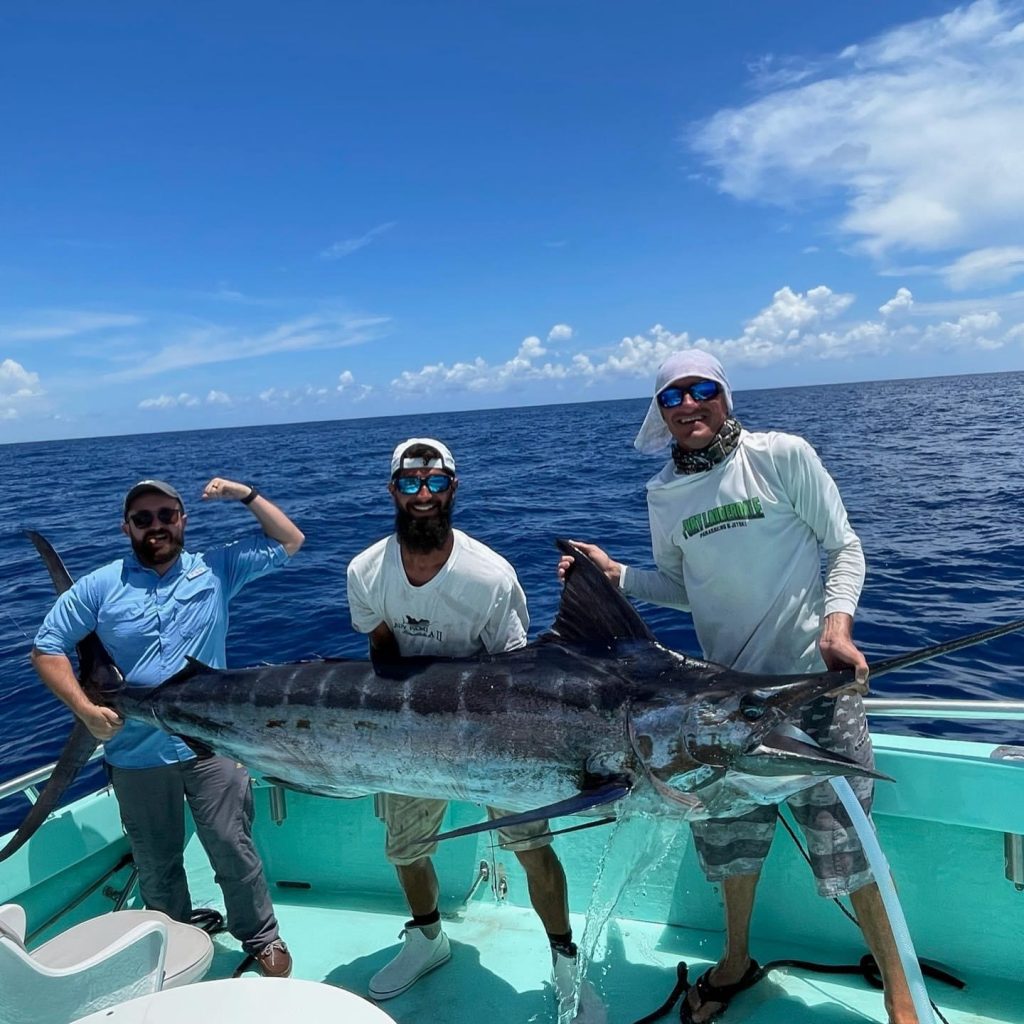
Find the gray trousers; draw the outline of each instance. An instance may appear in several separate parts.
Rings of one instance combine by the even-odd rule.
[[[144,769],[123,769],[109,766],[111,780],[138,872],[141,895],[147,907],[164,912],[174,920],[188,922],[193,911],[183,860],[185,837],[184,801],[188,800],[198,836],[214,870],[215,878],[223,893],[229,930],[248,953],[256,954],[278,937],[278,927],[260,857],[252,841],[253,802],[248,771],[234,761],[218,756]]]

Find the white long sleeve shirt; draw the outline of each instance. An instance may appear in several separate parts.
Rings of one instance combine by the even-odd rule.
[[[672,460],[647,484],[655,572],[626,567],[620,580],[623,591],[642,600],[691,611],[698,639],[706,659],[740,670],[767,673],[793,673],[824,668],[817,645],[824,616],[835,612],[855,613],[866,569],[860,541],[851,528],[839,492],[811,445],[798,436],[777,432],[753,433],[743,430],[736,450],[708,472],[679,475]],[[829,560],[823,584],[821,568],[821,549]]]

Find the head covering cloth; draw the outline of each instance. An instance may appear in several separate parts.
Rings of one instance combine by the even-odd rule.
[[[717,358],[702,349],[687,349],[671,354],[660,366],[656,376],[652,400],[640,430],[634,441],[634,448],[645,454],[655,454],[672,441],[672,436],[663,418],[657,399],[659,394],[674,382],[691,377],[712,380],[719,384],[725,397],[727,411],[731,414],[733,406],[731,389],[724,369]]]

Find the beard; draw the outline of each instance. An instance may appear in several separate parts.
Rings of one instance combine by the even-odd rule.
[[[396,504],[395,530],[403,547],[418,553],[428,553],[443,548],[451,532],[451,518],[454,502],[454,495],[446,504],[439,507],[437,515],[426,518],[414,517]]]
[[[142,565],[150,567],[162,566],[173,562],[180,554],[183,549],[183,531],[173,532],[168,529],[148,530],[140,539],[133,534],[130,539],[133,550],[137,558]],[[160,538],[164,543],[156,550],[149,544],[150,538]]]

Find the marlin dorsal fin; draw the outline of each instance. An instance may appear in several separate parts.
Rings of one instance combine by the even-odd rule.
[[[560,551],[573,557],[575,563],[566,574],[559,610],[549,634],[562,641],[588,646],[607,646],[623,640],[644,640],[654,643],[656,639],[627,599],[583,552],[564,539],[557,539],[556,544]]]

